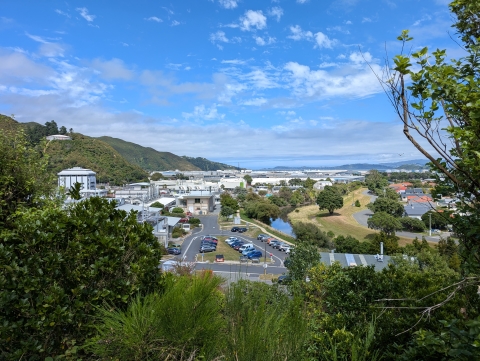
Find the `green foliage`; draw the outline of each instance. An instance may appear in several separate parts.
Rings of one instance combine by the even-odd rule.
[[[218,338],[223,338],[225,342],[222,354],[225,360],[229,361],[246,360],[256,360],[269,361],[286,360],[299,361],[304,360],[304,344],[306,336],[307,324],[304,307],[300,299],[295,298],[291,299],[288,294],[273,286],[269,286],[262,283],[246,281],[241,281],[232,285],[228,291],[225,308],[225,317],[227,321],[227,325],[224,336],[217,334]]]
[[[402,225],[398,219],[391,215],[385,212],[377,212],[367,220],[368,227],[372,229],[379,230],[389,235],[395,234],[395,232],[402,229]]]
[[[25,208],[42,206],[44,196],[49,196],[52,191],[52,179],[46,171],[48,158],[44,157],[36,150],[30,147],[24,133],[13,125],[12,129],[6,130],[0,130],[0,230],[4,227],[8,226],[16,212]]]
[[[159,208],[163,209],[164,207],[164,205],[158,201],[155,202],[151,204],[150,203],[150,207]]]
[[[188,223],[195,227],[198,227],[199,226],[201,222],[200,219],[192,217],[192,218],[189,219]]]
[[[251,186],[252,181],[252,177],[251,176],[247,174],[248,175],[246,175],[243,177],[249,186],[250,184]]]
[[[223,206],[220,212],[220,215],[226,219],[227,219],[236,212],[235,211],[235,210],[229,207],[230,206],[225,206],[224,208]]]
[[[71,199],[75,200],[79,200],[82,198],[81,194],[82,184],[77,182],[67,191],[66,195],[68,195]]]
[[[171,213],[176,214],[180,214],[184,213],[184,212],[183,208],[179,207],[174,207],[171,211]]]
[[[273,204],[279,207],[283,207],[288,205],[287,201],[285,199],[281,198],[280,197],[276,195],[271,195],[273,196],[268,197],[268,200]]]
[[[239,170],[239,168],[237,167],[218,162],[212,161],[205,158],[199,157],[194,157],[182,156],[182,158],[183,158],[196,167],[203,171],[224,170]],[[184,168],[179,168],[182,169]]]
[[[307,178],[304,182],[303,186],[307,189],[313,189],[313,185],[317,182],[309,177],[307,177]]]
[[[225,192],[220,195],[220,202],[222,207],[230,207],[230,208],[235,210],[235,211],[239,209],[239,206],[237,200],[232,197],[229,193],[225,193]]]
[[[333,242],[333,246],[336,253],[341,253],[364,254],[376,254],[380,252],[376,249],[375,250],[372,243],[368,241],[362,242],[358,241],[358,240],[351,236],[345,236],[340,235],[335,238]]]
[[[264,222],[268,222],[272,218],[276,218],[280,215],[280,211],[279,207],[269,201],[265,199],[260,199],[256,201],[251,201],[246,203],[244,208],[246,216],[250,218],[256,219]]]
[[[180,227],[175,227],[172,232],[172,237],[174,238],[178,238],[183,236],[187,233]]]
[[[57,123],[53,120],[49,121],[51,122],[46,122],[45,125],[45,136],[51,135],[55,135],[59,134],[59,131]]]
[[[294,250],[290,253],[289,260],[286,266],[289,271],[289,275],[294,282],[299,281],[304,281],[306,277],[308,270],[314,267],[320,263],[320,255],[317,247],[310,243],[305,241],[297,240],[296,246]]]
[[[157,267],[161,256],[159,243],[153,235],[151,225],[137,223],[136,214],[115,209],[115,203],[94,196],[76,204],[66,210],[54,204],[47,204],[41,209],[30,208],[18,214],[11,228],[3,231],[0,240],[0,312],[0,342],[1,358],[7,360],[43,358],[75,352],[77,345],[92,335],[95,309],[105,302],[120,308],[124,307],[134,295],[160,288],[162,278]]]
[[[454,221],[454,219],[450,217],[452,213],[447,211],[440,212],[433,210],[422,215],[422,220],[429,228],[430,224],[430,215],[431,217],[431,225],[432,229],[440,229],[445,230],[450,223],[451,225]]]
[[[343,207],[343,198],[336,190],[333,186],[325,186],[324,190],[318,194],[316,202],[319,206],[319,210],[327,209],[331,216],[335,209],[339,209]]]
[[[290,200],[290,205],[295,206],[297,206],[303,204],[305,201],[305,197],[303,193],[299,190],[295,190],[292,194]]]
[[[163,294],[150,294],[144,298],[136,297],[126,311],[108,308],[102,310],[100,314],[100,324],[97,328],[98,334],[88,343],[88,349],[103,359],[130,360],[187,360],[194,356],[198,359],[212,360],[222,338],[218,331],[226,326],[221,313],[224,302],[224,296],[217,290],[221,282],[220,278],[212,276],[207,272],[202,275],[191,277],[176,277],[171,279]]]
[[[185,171],[196,170],[200,170],[200,168],[194,165],[183,157],[178,156],[169,152],[161,152],[149,147],[144,147],[137,144],[125,141],[121,139],[103,136],[96,139],[111,146],[117,152],[127,161],[131,164],[137,167],[145,170],[149,172],[156,171],[164,171],[172,169],[177,169]]]
[[[421,220],[414,218],[407,217],[403,217],[399,219],[399,220],[402,225],[403,229],[404,229],[411,232],[422,232],[426,230],[427,228],[424,222]]]
[[[355,207],[361,207],[360,201],[357,199],[355,202]]]
[[[161,174],[163,173],[156,172],[154,173],[150,176],[150,180],[153,181],[157,181],[165,179],[165,177]]]
[[[367,205],[368,208],[374,212],[384,212],[392,216],[397,217],[401,217],[404,213],[404,209],[403,205],[399,202],[386,197],[378,197],[374,202]]]
[[[330,248],[330,238],[327,234],[314,224],[308,223],[298,222],[293,224],[292,225],[292,229],[295,234],[297,239],[302,241],[316,246],[322,248]]]
[[[378,190],[388,186],[388,182],[386,177],[383,176],[379,171],[375,170],[370,170],[365,179],[365,182],[369,190],[376,193],[377,191]],[[378,192],[377,195],[379,195]]]

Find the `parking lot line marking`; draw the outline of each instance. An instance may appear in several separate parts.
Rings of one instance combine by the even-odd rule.
[[[368,266],[368,263],[367,263],[365,258],[363,254],[360,254],[359,257],[361,262],[363,266]]]
[[[331,264],[332,266],[335,261],[334,255],[333,253],[329,253],[330,264]]]

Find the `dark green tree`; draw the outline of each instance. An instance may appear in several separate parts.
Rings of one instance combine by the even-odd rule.
[[[343,198],[336,190],[333,186],[325,186],[324,190],[318,194],[316,201],[318,205],[320,210],[327,209],[331,216],[334,212],[334,210],[339,209],[343,207]]]
[[[404,213],[404,208],[402,204],[395,200],[388,198],[384,198],[378,197],[374,202],[367,205],[367,207],[375,213],[378,212],[385,212],[395,217],[401,217]]]
[[[431,218],[431,225],[432,229],[437,229],[446,230],[448,225],[450,225],[454,222],[454,218],[451,218],[452,212],[445,211],[441,212],[433,210],[426,213],[421,216],[423,223],[428,227],[430,227],[430,216]]]
[[[291,253],[289,257],[289,261],[286,265],[289,271],[289,275],[293,281],[304,281],[306,277],[308,270],[320,263],[320,255],[318,251],[318,248],[309,242],[301,241],[299,240],[296,245],[295,250]]]
[[[225,206],[224,208],[223,206],[220,212],[220,215],[226,219],[227,219],[236,212],[235,211],[235,210],[229,207],[230,206]]]
[[[388,186],[388,182],[386,177],[385,177],[377,170],[374,169],[369,171],[367,177],[366,175],[365,182],[366,184],[368,189],[373,192],[377,192],[379,189],[383,191],[383,188]]]
[[[59,130],[57,124],[54,120],[49,121],[51,122],[46,122],[45,125],[45,135],[54,135],[59,134]]]
[[[391,215],[385,212],[377,212],[367,220],[368,227],[383,232],[388,235],[394,235],[396,231],[402,230],[402,225],[398,219]]]
[[[239,206],[237,200],[232,197],[229,193],[225,193],[225,192],[220,195],[220,202],[222,207],[226,207],[227,206],[235,210],[239,210]]]
[[[247,174],[248,175],[246,175],[243,177],[244,179],[247,183],[247,185],[251,185],[252,181],[252,177],[251,176]]]
[[[59,134],[64,135],[68,134],[67,133],[67,130],[65,126],[61,126],[59,130]]]
[[[399,219],[399,220],[405,230],[413,232],[422,232],[426,230],[427,228],[424,222],[421,220],[414,218],[407,217],[403,217]]]

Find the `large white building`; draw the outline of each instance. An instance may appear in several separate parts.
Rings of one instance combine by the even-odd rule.
[[[81,190],[84,191],[92,191],[96,190],[96,173],[90,169],[86,169],[79,167],[75,167],[68,169],[64,170],[58,173],[58,186],[68,190],[76,183],[80,183],[82,185]]]

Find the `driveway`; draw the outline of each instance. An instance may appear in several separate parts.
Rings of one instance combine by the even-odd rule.
[[[369,228],[367,223],[369,216],[370,218],[373,214],[372,210],[366,209],[353,214],[354,218],[360,225]],[[414,239],[415,237],[422,238],[422,234],[410,232],[400,231],[402,232],[396,232],[396,235],[401,237],[410,238]],[[444,232],[440,234],[433,236],[425,236],[426,240],[433,242],[438,242],[441,236],[444,238],[448,237],[451,234],[448,232]],[[368,190],[361,192],[364,194],[370,196],[370,201],[373,202],[376,200],[377,196],[370,194]]]

